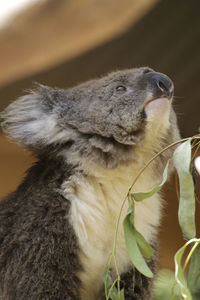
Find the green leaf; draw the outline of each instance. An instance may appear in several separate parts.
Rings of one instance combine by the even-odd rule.
[[[120,292],[120,296],[119,300],[125,300],[124,291],[124,289],[121,289]]]
[[[109,299],[116,300],[118,300],[118,293],[117,289],[115,285],[113,285],[114,282],[112,277],[111,274],[111,273],[109,269],[105,272],[104,277],[104,281],[106,292],[105,290],[106,294],[106,298],[107,300],[109,294]]]
[[[153,274],[147,265],[144,258],[143,257],[138,246],[137,241],[136,235],[136,231],[132,224],[130,220],[130,212],[125,218],[123,222],[124,232],[125,239],[126,245],[127,250],[130,258],[133,264],[138,271],[148,277],[152,278],[153,276]]]
[[[115,300],[119,300],[117,288],[114,286],[111,291],[110,294],[109,300],[110,299]]]
[[[175,167],[178,173],[179,178],[180,194],[180,198],[178,216],[180,225],[185,239],[190,239],[196,237],[195,214],[195,202],[194,185],[192,177],[190,172],[191,152],[191,142],[192,141],[188,140],[181,144],[175,151],[173,155],[173,159]]]
[[[190,289],[192,293],[195,293],[200,290],[200,286],[197,283],[200,278],[200,246],[199,244],[193,253],[191,257],[191,260],[189,269],[187,278],[187,282]]]
[[[142,235],[135,229],[135,235],[138,246],[140,251],[144,257],[148,259],[153,255],[154,251],[154,250],[148,243]]]
[[[175,256],[175,279],[179,287],[181,292],[181,297],[182,295],[183,299],[190,300],[192,300],[192,297],[189,289],[187,285],[187,282],[185,277],[183,268],[181,264],[181,261],[186,248],[189,245],[192,243],[196,242],[200,243],[200,239],[194,239],[196,238],[192,239],[186,243],[185,242],[184,246],[180,248],[177,252]]]
[[[131,224],[134,226],[134,215],[135,211],[134,206],[134,200],[130,200],[132,201],[129,201],[129,207],[127,213],[129,216]]]
[[[168,161],[165,168],[163,172],[163,177],[162,181],[158,186],[154,187],[151,191],[147,192],[131,193],[131,197],[134,198],[135,201],[141,201],[152,196],[160,190],[166,181],[167,179],[167,175],[168,171],[169,161]]]

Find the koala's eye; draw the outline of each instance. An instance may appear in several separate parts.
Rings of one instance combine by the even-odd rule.
[[[119,92],[125,92],[127,90],[125,86],[121,85],[120,85],[116,87],[116,91]]]

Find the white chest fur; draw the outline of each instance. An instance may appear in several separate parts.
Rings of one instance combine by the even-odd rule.
[[[109,256],[112,250],[117,218],[119,214],[120,208],[130,186],[134,178],[138,173],[140,167],[135,168],[131,163],[129,166],[123,167],[113,170],[105,170],[104,173],[97,171],[95,175],[86,177],[80,176],[74,176],[68,181],[63,184],[64,194],[71,202],[71,209],[70,216],[71,222],[78,238],[81,250],[80,255],[80,259],[84,270],[79,274],[82,284],[82,299],[87,300],[97,299],[97,293],[101,288],[103,284],[103,276]],[[159,225],[160,215],[160,197],[158,194],[135,205],[135,225],[138,231],[142,233],[146,239],[150,242],[153,238],[155,234],[155,227]],[[122,213],[118,235],[116,256],[120,273],[125,272],[130,264],[125,245],[122,223],[127,211],[128,204],[126,203]],[[134,187],[134,191],[146,191],[150,189],[156,184],[152,177],[151,170],[147,170]]]

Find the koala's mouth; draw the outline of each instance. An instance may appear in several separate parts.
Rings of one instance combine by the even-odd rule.
[[[148,117],[150,117],[156,120],[157,117],[162,117],[160,116],[168,115],[170,108],[172,100],[172,97],[162,96],[160,97],[153,97],[149,99],[147,99],[144,103],[144,110],[147,116],[147,120],[148,122]]]
[[[170,103],[171,103],[172,99],[172,97],[164,96],[164,95],[161,97],[153,97],[145,100],[144,103],[144,109],[153,102],[157,103],[158,102],[162,101],[166,101]]]

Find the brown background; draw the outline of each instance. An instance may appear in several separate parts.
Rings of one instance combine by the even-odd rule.
[[[68,87],[80,82],[106,73],[113,70],[147,65],[159,71],[167,74],[173,79],[175,86],[175,106],[178,114],[182,137],[189,136],[196,133],[200,124],[199,117],[200,53],[200,1],[164,0],[158,1],[152,0],[52,0],[41,2],[18,16],[4,28],[0,32],[0,110],[23,93],[25,89],[31,88],[34,81],[53,86]],[[34,160],[30,153],[25,152],[22,148],[8,141],[0,134],[0,199],[15,188],[20,182],[26,170]],[[163,223],[160,231],[161,249],[161,267],[168,267],[173,268],[173,257],[175,252],[183,242],[177,220],[177,213],[178,201],[175,194],[174,180],[164,188],[167,199]]]

